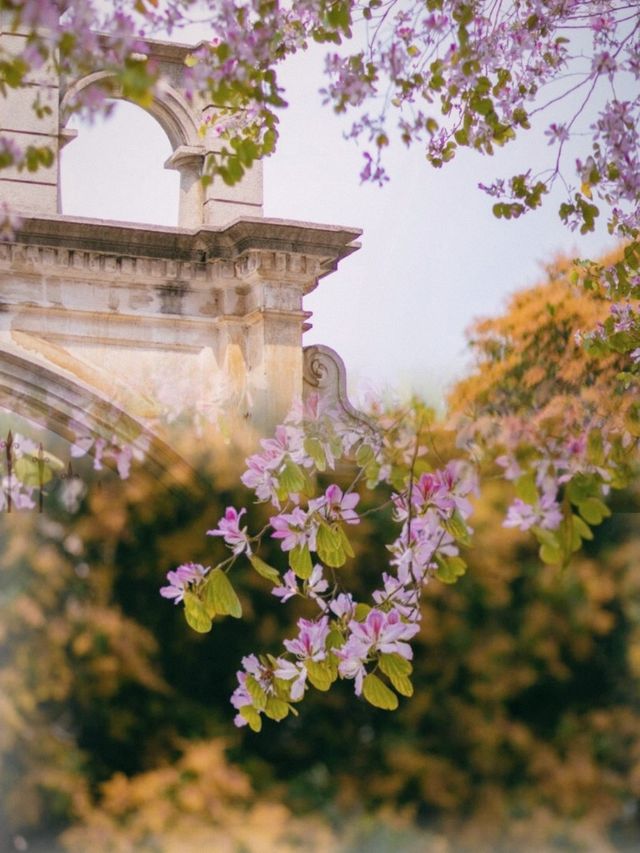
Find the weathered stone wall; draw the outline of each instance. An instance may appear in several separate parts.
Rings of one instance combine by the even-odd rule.
[[[28,355],[107,393],[120,405],[123,400],[148,414],[196,410],[213,418],[226,412],[266,430],[285,413],[292,400],[303,395],[302,334],[309,315],[303,308],[303,298],[338,261],[353,251],[358,232],[336,227],[303,225],[279,220],[242,219],[225,228],[179,229],[138,227],[62,217],[27,218],[15,242],[0,245],[0,342],[6,351]]]

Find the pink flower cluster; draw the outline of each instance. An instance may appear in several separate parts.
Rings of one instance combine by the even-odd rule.
[[[390,546],[392,571],[382,573],[382,587],[373,592],[374,607],[356,602],[338,581],[331,591],[321,561],[316,562],[309,577],[302,581],[290,569],[272,591],[283,603],[297,596],[314,601],[322,613],[315,619],[299,619],[297,636],[284,641],[285,654],[259,659],[253,656],[245,658],[231,702],[240,712],[235,719],[236,725],[245,726],[253,716],[267,713],[269,695],[289,704],[300,701],[311,683],[328,685],[336,678],[353,680],[356,695],[361,696],[367,675],[375,673],[381,655],[411,661],[413,654],[410,642],[419,631],[421,588],[428,578],[428,570],[436,568],[436,559],[459,554],[456,536],[466,537],[470,531],[465,521],[471,513],[470,495],[477,490],[475,473],[469,464],[454,460],[441,469],[409,479],[406,490],[393,495],[394,515],[401,528],[396,541]],[[303,546],[315,552],[320,524],[355,525],[360,519],[356,511],[360,495],[331,483],[320,497],[305,500],[299,492],[286,496],[294,505],[292,512],[282,512],[270,519],[272,534],[285,554]],[[281,483],[275,471],[286,471],[285,456],[310,469],[314,463],[301,455],[298,433],[280,429],[276,442],[262,442],[263,452],[249,459],[250,471],[264,470],[263,462],[271,465],[274,481],[267,494],[281,494]],[[246,687],[249,675],[259,680],[261,692]],[[256,493],[265,495],[262,478],[255,482]],[[327,420],[327,429],[340,433],[335,421]],[[322,439],[318,421],[314,421],[316,438]],[[384,467],[379,447],[375,464]],[[304,428],[304,417],[297,424]],[[417,450],[414,437],[413,457]]]

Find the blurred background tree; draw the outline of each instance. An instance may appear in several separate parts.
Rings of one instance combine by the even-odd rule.
[[[219,621],[210,635],[195,634],[185,624],[182,612],[158,596],[166,571],[189,559],[210,566],[221,545],[204,536],[229,505],[244,503],[247,492],[237,487],[240,461],[230,445],[198,439],[204,451],[192,484],[180,495],[161,486],[142,466],[125,483],[112,476],[91,488],[75,516],[55,510],[1,516],[0,819],[5,849],[152,851],[232,850],[447,851],[633,850],[640,844],[640,493],[637,488],[614,493],[611,516],[566,570],[541,565],[532,536],[502,527],[511,487],[488,470],[474,516],[475,535],[467,574],[453,587],[434,582],[426,589],[422,630],[415,645],[415,695],[391,715],[355,698],[349,683],[310,697],[300,715],[266,727],[261,735],[233,729],[229,699],[241,657],[259,647],[276,650],[304,610],[304,604],[282,607],[250,567],[237,579],[246,619]],[[613,400],[617,362],[590,359],[570,335],[576,325],[590,329],[609,307],[597,297],[575,293],[567,265],[554,264],[545,283],[515,296],[504,317],[479,323],[470,333],[478,367],[451,392],[451,412],[500,405],[501,413],[560,406],[583,394]],[[388,510],[368,515],[356,530],[356,557],[345,570],[356,591],[370,589],[384,567],[392,523]],[[425,438],[435,463],[456,454],[451,431],[433,425]],[[266,557],[279,566],[283,557],[277,546]],[[256,523],[265,510],[254,507]]]

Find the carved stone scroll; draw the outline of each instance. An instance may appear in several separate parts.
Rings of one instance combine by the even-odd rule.
[[[338,354],[328,346],[317,344],[303,348],[303,395],[305,399],[314,392],[318,394],[325,408],[336,413],[340,420],[361,431],[377,432],[372,420],[353,406],[347,397],[346,371],[344,363]]]

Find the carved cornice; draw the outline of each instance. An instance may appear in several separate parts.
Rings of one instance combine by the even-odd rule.
[[[235,259],[209,257],[204,261],[192,261],[166,257],[141,256],[132,253],[120,254],[59,246],[35,245],[25,242],[12,243],[0,243],[0,271],[16,271],[27,273],[55,272],[73,278],[108,280],[116,283],[118,279],[125,279],[129,282],[161,281],[222,283],[226,281],[247,284],[267,278],[283,282],[300,282],[306,292],[323,273],[319,259],[313,256],[278,252],[249,250]]]
[[[243,217],[223,227],[206,226],[195,229],[187,229],[139,225],[61,216],[25,218],[17,235],[17,242],[27,245],[88,252],[94,254],[185,262],[207,263],[216,260],[236,260],[252,251],[315,258],[319,265],[319,276],[325,275],[333,269],[338,262],[360,248],[356,241],[362,231],[335,226],[319,225],[258,217]]]
[[[335,268],[339,261],[358,248],[354,240],[360,232],[326,226],[310,226],[278,220],[240,219],[226,227],[206,227],[192,230],[142,226],[60,217],[26,218],[13,243],[0,243],[0,276],[48,277],[129,288],[153,286],[187,287],[195,291],[213,286],[222,289],[263,284],[278,287],[291,285],[304,295],[316,287],[319,279]]]

